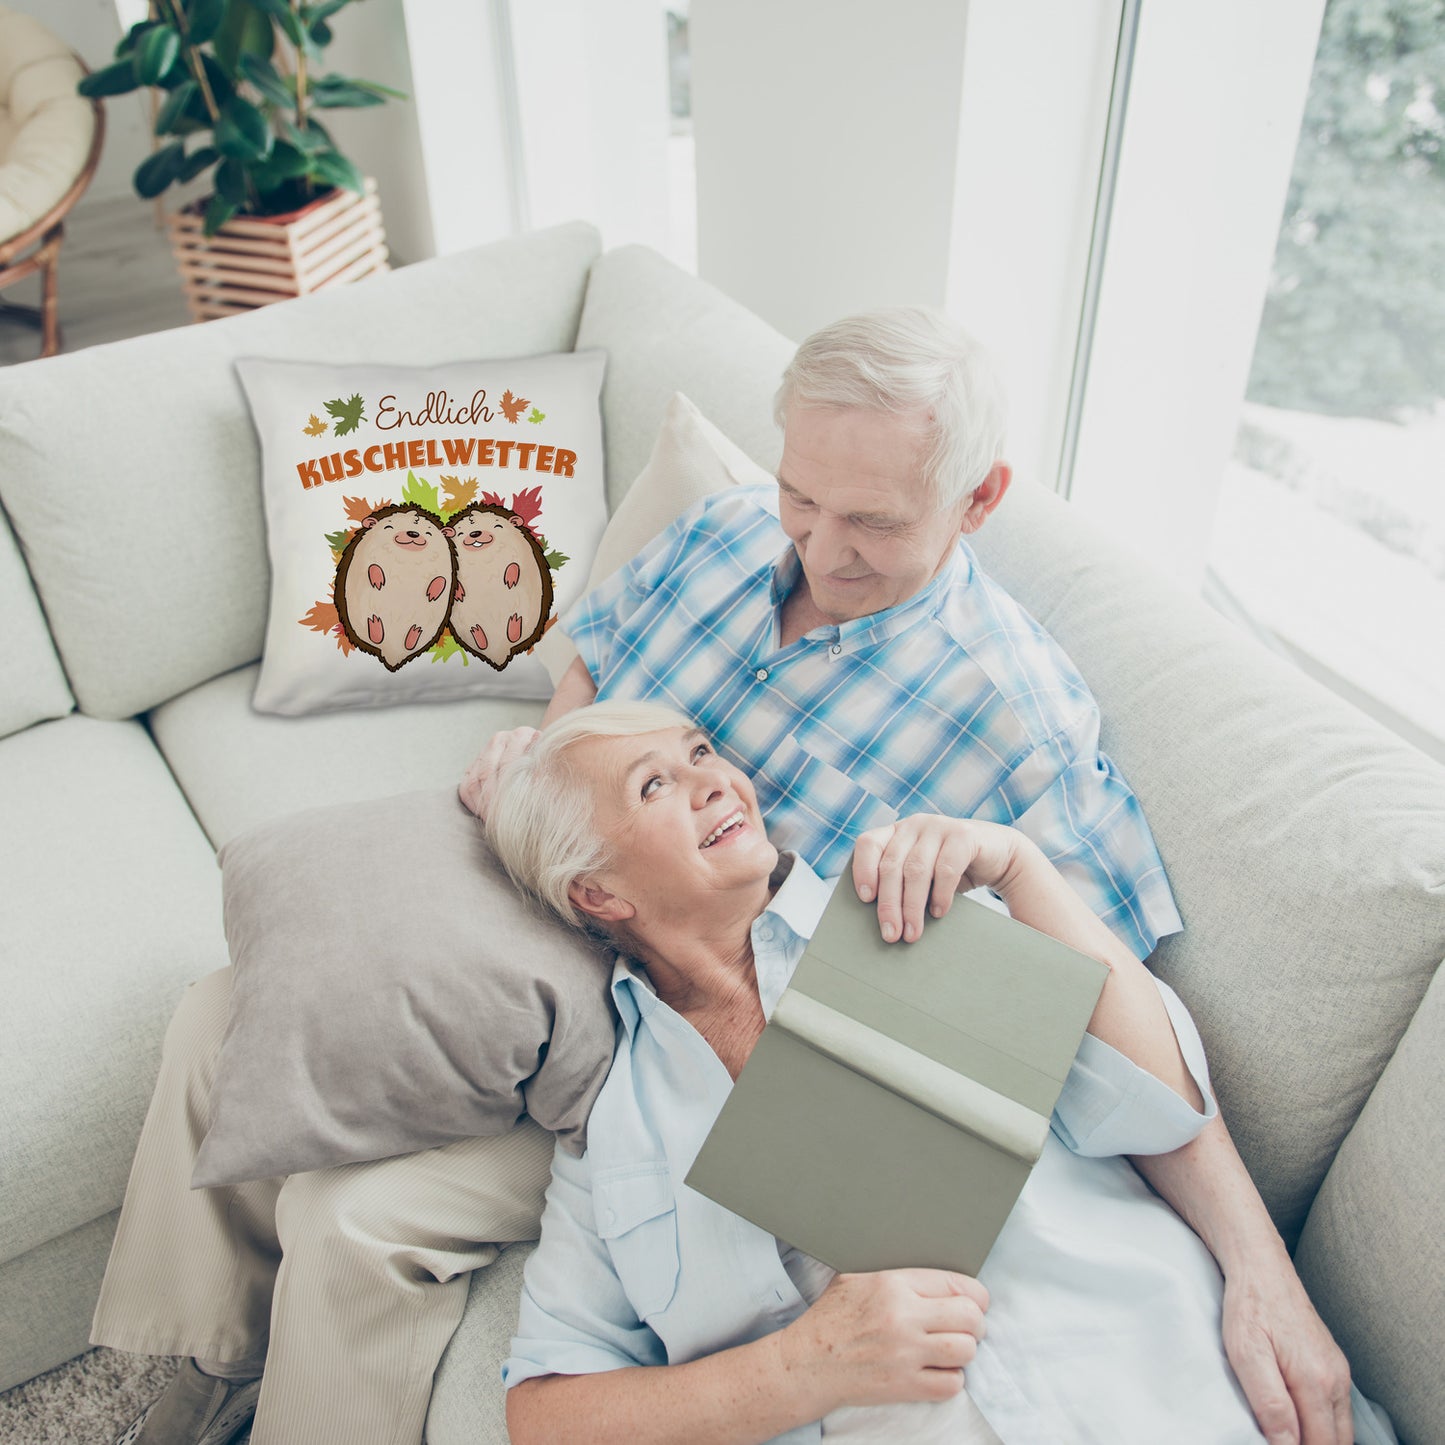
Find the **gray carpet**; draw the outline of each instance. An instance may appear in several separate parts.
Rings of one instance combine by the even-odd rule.
[[[131,1419],[166,1387],[179,1362],[168,1358],[131,1355],[105,1349],[97,1349],[0,1395],[0,1445],[109,1445]]]

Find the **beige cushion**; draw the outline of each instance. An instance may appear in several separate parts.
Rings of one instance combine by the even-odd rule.
[[[508,1131],[525,1111],[580,1152],[588,1113],[611,1063],[615,1022],[609,1005],[610,956],[561,921],[526,908],[453,788],[303,812],[249,832],[222,848],[226,932],[234,968],[230,1017],[210,1098],[210,1124],[192,1177],[194,1187],[228,1184],[375,1159]]]
[[[1367,1395],[1386,1402],[1403,1439],[1424,1442],[1445,1436],[1445,1188],[1445,1125],[1445,971],[1439,971],[1416,1015],[1329,1172],[1310,1213],[1296,1258],[1304,1282],[1350,1360],[1358,1382]]]
[[[1103,749],[1117,762],[1144,806],[1183,917],[1185,931],[1163,942],[1151,962],[1191,1007],[1206,1044],[1223,1114],[1287,1241],[1295,1239],[1321,1180],[1416,1008],[1445,948],[1445,892],[1439,888],[1441,840],[1445,835],[1445,771],[1268,653],[1087,524],[1068,504],[1036,487],[1018,486],[974,539],[982,565],[1043,623],[1077,664],[1101,704]]]
[[[61,42],[32,17],[0,8],[0,100],[6,113],[0,129],[0,241],[27,229],[54,207],[85,168],[96,120],[92,104],[75,92],[84,70]]]
[[[95,716],[129,717],[261,655],[268,589],[257,439],[231,361],[238,355],[287,356],[302,360],[428,365],[476,355],[525,355],[572,349],[586,274],[599,242],[592,227],[573,224],[401,270],[231,319],[87,349],[8,370],[0,403],[0,497],[22,543],[79,706]],[[76,516],[107,518],[106,526],[77,525]]]
[[[647,464],[618,505],[602,537],[584,592],[590,590],[623,566],[670,523],[697,502],[729,486],[773,479],[709,421],[687,397],[677,392],[670,401]],[[538,644],[537,652],[556,683],[578,654],[568,635],[557,625]]]

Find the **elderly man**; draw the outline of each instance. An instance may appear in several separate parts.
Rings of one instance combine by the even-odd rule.
[[[927,812],[1013,823],[1035,841],[1095,911],[1140,959],[1180,923],[1158,857],[1134,795],[1097,745],[1098,712],[1080,676],[1037,624],[979,571],[962,537],[978,529],[1008,489],[997,388],[975,345],[925,312],[898,312],[840,323],[803,343],[778,396],[786,437],[778,489],[743,489],[711,500],[678,522],[565,619],[583,655],[558,686],[547,720],[601,696],[657,698],[698,719],[729,757],[754,775],[771,834],[821,873],[838,873],[857,835],[905,813]],[[536,1237],[552,1142],[536,1125],[399,1158],[323,1171],[225,1192],[187,1189],[227,1005],[208,979],[191,990],[173,1023],[96,1316],[93,1341],[119,1348],[191,1356],[172,1390],[124,1437],[129,1444],[227,1441],[254,1407],[253,1445],[416,1444],[421,1438],[432,1374],[465,1305],[468,1272],[491,1262],[498,1242]],[[1308,1300],[1221,1121],[1183,1149],[1139,1163],[1147,1178],[1204,1238],[1225,1271],[1224,1336],[1230,1359],[1270,1440],[1339,1445],[1349,1440],[1348,1370]],[[492,767],[533,735],[527,729],[493,739],[463,782],[463,797],[483,814]],[[894,937],[912,937],[901,908],[880,910]]]
[[[1096,912],[1141,958],[1181,925],[1139,803],[1098,745],[1098,709],[1079,674],[1044,630],[979,569],[963,537],[979,530],[1009,488],[998,386],[976,343],[927,311],[901,310],[846,319],[804,340],[783,378],[775,413],[785,432],[777,486],[722,493],[694,509],[580,603],[566,623],[582,654],[559,684],[545,720],[598,698],[651,698],[696,718],[730,759],[753,774],[772,837],[823,874],[840,872],[853,841],[866,829],[919,810],[1013,824],[1035,841]],[[1229,1356],[1268,1440],[1348,1441],[1348,1366],[1311,1306],[1221,1118],[1184,1149],[1136,1162],[1141,1172],[1207,1242],[1225,1274],[1224,1336]],[[534,736],[528,728],[493,739],[463,783],[463,799],[484,814],[492,768]],[[886,935],[910,937],[900,918],[882,918]]]

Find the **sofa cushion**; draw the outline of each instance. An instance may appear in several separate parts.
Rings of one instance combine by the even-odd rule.
[[[0,632],[0,738],[44,720],[62,717],[73,709],[74,704],[27,569],[7,520],[0,514],[0,617],[5,620]]]
[[[489,699],[317,714],[306,718],[286,719],[255,713],[249,704],[258,671],[254,665],[214,679],[158,708],[148,718],[154,737],[203,829],[217,849],[246,829],[299,810],[344,801],[363,801],[426,788],[455,787],[487,738],[500,729],[539,724],[544,705],[531,700]]]
[[[156,1073],[163,1028],[186,983],[226,963],[220,912],[220,877],[210,848],[143,727],[135,723],[105,723],[77,715],[29,728],[0,742],[5,820],[0,842],[0,994],[6,999],[0,1027],[0,1263],[106,1214],[119,1204]]]
[[[323,709],[490,696],[547,698],[552,685],[533,648],[558,613],[580,596],[607,517],[598,398],[606,354],[596,350],[536,357],[457,362],[441,367],[322,366],[247,358],[236,363],[263,446],[267,543],[271,564],[271,602],[262,667],[253,706],[292,717]]]
[[[1223,1114],[1285,1238],[1293,1241],[1326,1170],[1408,1023],[1445,948],[1445,891],[1440,888],[1440,838],[1445,835],[1445,771],[1279,660],[1105,537],[1053,494],[1021,484],[973,539],[982,565],[1044,624],[1077,664],[1101,704],[1103,749],[1119,764],[1144,806],[1185,923],[1184,932],[1164,941],[1150,962],[1190,1005],[1204,1038]]]
[[[427,365],[481,355],[526,355],[572,348],[587,269],[599,246],[595,230],[576,224],[466,252],[220,322],[89,349],[10,369],[0,400],[0,495],[20,538],[76,698],[84,711],[101,717],[128,717],[260,655],[267,608],[267,576],[257,440],[230,359],[240,355],[286,356],[301,360]]]
[[[682,390],[708,419],[770,473],[781,453],[781,435],[772,420],[772,400],[795,345],[743,307],[644,247],[630,246],[608,252],[593,266],[577,341],[578,347],[603,347],[610,357],[602,397],[609,497],[613,510],[646,463],[670,398]]]
[[[1404,1440],[1440,1439],[1445,1426],[1445,1274],[1445,1150],[1441,1146],[1445,1096],[1445,970],[1438,970],[1419,1010],[1324,1181],[1307,1220],[1296,1257],[1301,1276],[1318,1308],[1349,1358],[1359,1386],[1371,1397],[1388,1402],[1394,1423]]]

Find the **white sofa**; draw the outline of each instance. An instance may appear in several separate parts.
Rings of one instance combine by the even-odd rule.
[[[604,399],[609,497],[614,504],[644,463],[669,396],[679,389],[765,466],[779,453],[769,402],[791,344],[743,309],[639,247],[599,255],[595,232],[577,224],[433,262],[241,318],[138,339],[0,371],[0,820],[0,1388],[80,1353],[168,1018],[186,982],[226,962],[213,849],[251,824],[302,807],[453,782],[489,731],[538,717],[540,704],[468,703],[281,719],[249,709],[265,620],[268,579],[255,439],[230,360],[237,355],[416,364],[591,346],[610,353]],[[1407,1442],[1445,1440],[1444,981],[1433,981],[1445,950],[1445,772],[1285,667],[1094,533],[1063,502],[1023,481],[977,539],[981,561],[1051,629],[1090,681],[1106,719],[1103,741],[1142,797],[1187,924],[1153,962],[1195,1009],[1226,1117],[1316,1301],[1349,1354],[1361,1387],[1387,1405]],[[439,1373],[427,1434],[434,1443],[504,1441],[499,1380],[525,1246],[474,1278],[468,1312]]]

